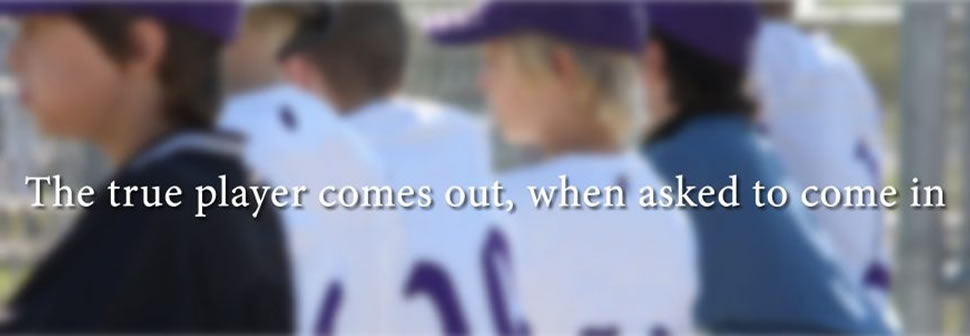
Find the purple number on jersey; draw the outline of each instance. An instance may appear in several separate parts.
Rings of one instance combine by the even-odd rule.
[[[595,327],[587,327],[581,330],[580,333],[581,336],[613,336],[619,334],[619,330],[614,326],[597,326]]]
[[[887,267],[880,260],[873,260],[868,266],[863,277],[863,283],[868,287],[874,288],[883,292],[888,292],[891,287],[891,275]],[[854,152],[855,158],[861,161],[870,175],[871,182],[875,186],[881,185],[881,169],[871,147],[864,140],[860,139],[857,143]],[[878,234],[875,235],[876,243],[872,245],[878,249],[882,247],[882,234],[880,225]],[[877,219],[879,223],[884,223],[881,211]],[[874,255],[880,255],[880,251],[873,251]]]
[[[877,183],[881,181],[880,175],[881,171],[876,158],[870,146],[865,141],[860,139],[855,146],[854,155],[856,159],[860,160],[865,167],[870,176],[872,183]]]
[[[507,305],[505,292],[502,287],[501,275],[500,271],[503,263],[507,268],[511,268],[511,259],[507,241],[503,235],[497,230],[492,230],[488,235],[482,251],[481,259],[485,284],[495,330],[501,335],[529,335],[529,327],[523,320],[514,325]]]
[[[505,335],[529,335],[528,325],[524,322],[513,323],[508,307],[501,279],[501,270],[503,265],[510,269],[511,257],[507,242],[503,235],[497,230],[492,230],[488,234],[481,253],[481,264],[490,311],[496,334]],[[450,279],[446,272],[435,264],[423,260],[417,264],[412,272],[406,288],[406,297],[410,298],[422,293],[428,295],[434,303],[442,319],[444,332],[449,335],[456,334],[468,334],[468,328],[457,296]]]
[[[317,322],[315,330],[317,335],[329,335],[333,334],[336,316],[342,300],[343,294],[342,286],[337,282],[333,282],[328,288],[324,300],[320,317]]]
[[[469,334],[468,326],[458,297],[448,273],[438,265],[429,261],[419,261],[414,267],[410,274],[404,290],[405,297],[411,299],[421,295],[427,295],[434,305],[443,322],[442,331],[447,335]],[[511,269],[511,256],[506,238],[499,231],[493,230],[488,234],[481,252],[481,263],[492,320],[497,334],[504,335],[530,335],[528,324],[523,321],[514,322],[508,308],[505,292],[502,286],[501,269]],[[320,317],[317,322],[315,332],[320,335],[329,335],[333,333],[336,318],[343,296],[342,286],[337,282],[333,282],[327,289]]]
[[[405,298],[412,298],[421,294],[427,294],[432,301],[442,319],[444,332],[448,335],[463,335],[468,334],[468,330],[457,295],[446,272],[432,262],[422,261],[417,264],[412,272],[406,285]]]
[[[891,275],[889,269],[881,262],[875,261],[871,262],[864,275],[864,284],[869,287],[877,289],[885,293],[889,292],[891,288]]]

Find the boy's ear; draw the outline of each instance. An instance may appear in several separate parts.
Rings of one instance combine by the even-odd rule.
[[[555,74],[563,81],[572,85],[577,81],[580,74],[579,72],[578,65],[573,57],[567,49],[560,47],[555,47],[551,55]]]
[[[666,78],[665,70],[666,62],[662,44],[654,40],[650,40],[640,55],[640,63],[644,78],[647,80],[647,85],[654,85]]]
[[[588,102],[593,96],[596,90],[593,83],[585,79],[583,71],[575,56],[567,49],[563,47],[554,47],[552,54],[552,58],[554,74],[562,85],[570,92],[574,93],[574,98],[581,102]]]
[[[131,26],[130,38],[132,39],[132,45],[136,48],[127,64],[132,70],[154,73],[163,61],[168,45],[167,36],[161,23],[153,19],[147,18],[137,19]]]

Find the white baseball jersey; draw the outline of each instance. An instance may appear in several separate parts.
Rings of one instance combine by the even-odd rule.
[[[535,334],[545,335],[588,334],[693,334],[692,309],[698,290],[697,258],[695,236],[685,213],[677,209],[645,209],[639,206],[639,189],[646,186],[656,188],[665,185],[646,161],[633,151],[611,154],[569,154],[512,173],[501,179],[517,204],[517,211],[508,217],[511,242],[516,248],[516,279],[524,313]],[[553,199],[553,208],[534,208],[528,187],[560,187],[560,175],[568,176],[569,183],[582,192],[588,187],[622,186],[626,209],[558,208],[559,198]]]
[[[399,307],[404,322],[394,334],[507,334],[515,332],[517,327],[513,303],[505,285],[510,266],[514,268],[514,249],[510,248],[499,223],[490,219],[489,212],[472,209],[451,209],[445,204],[443,196],[450,185],[467,186],[490,185],[490,152],[487,125],[463,111],[426,101],[400,97],[373,102],[347,116],[348,123],[363,136],[386,164],[388,176],[393,186],[431,187],[435,204],[431,209],[398,210],[406,224],[407,262],[400,283]]]
[[[787,23],[768,20],[763,26],[756,44],[753,77],[762,108],[761,119],[767,135],[774,143],[786,167],[802,186],[835,186],[839,188],[852,185],[873,186],[878,190],[882,187],[881,169],[883,160],[880,113],[876,96],[858,65],[823,34],[808,34]],[[888,256],[882,211],[878,209],[826,209],[819,207],[811,212],[835,246],[837,257],[845,271],[870,289],[877,288],[884,293],[888,282]]]
[[[336,332],[371,333],[392,330],[394,324],[387,300],[395,298],[397,288],[386,279],[396,276],[402,231],[392,212],[371,210],[325,209],[318,200],[318,193],[326,186],[384,186],[383,172],[377,158],[356,134],[323,101],[295,87],[282,84],[252,93],[231,97],[221,116],[220,127],[243,134],[248,142],[244,157],[248,165],[270,183],[285,186],[306,186],[309,190],[304,196],[302,209],[286,208],[281,211],[289,245],[295,282],[297,329],[299,334],[315,334]]]

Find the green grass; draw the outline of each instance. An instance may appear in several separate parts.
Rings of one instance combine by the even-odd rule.
[[[15,271],[3,268],[0,268],[0,305],[7,302],[7,301],[13,293],[13,292],[17,287],[22,277],[22,272],[15,272]]]
[[[9,296],[12,289],[11,290],[13,280],[12,279],[12,274],[7,270],[0,269],[0,302],[5,302]]]

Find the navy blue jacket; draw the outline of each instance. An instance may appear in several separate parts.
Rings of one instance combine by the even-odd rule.
[[[125,332],[149,333],[172,332],[212,332],[281,333],[292,331],[292,294],[282,229],[273,208],[264,207],[257,218],[250,217],[254,207],[240,209],[210,207],[205,218],[195,218],[195,185],[219,185],[218,175],[226,174],[228,188],[249,183],[248,174],[234,153],[238,147],[233,141],[207,133],[195,133],[169,137],[149,147],[121,169],[112,179],[120,186],[161,186],[163,193],[170,185],[182,188],[182,207],[148,208],[142,205],[142,193],[134,193],[135,208],[111,208],[106,188],[98,188],[94,205],[86,210],[64,239],[38,267],[12,302],[12,320],[0,327],[0,332],[29,333],[69,332],[74,333]]]

